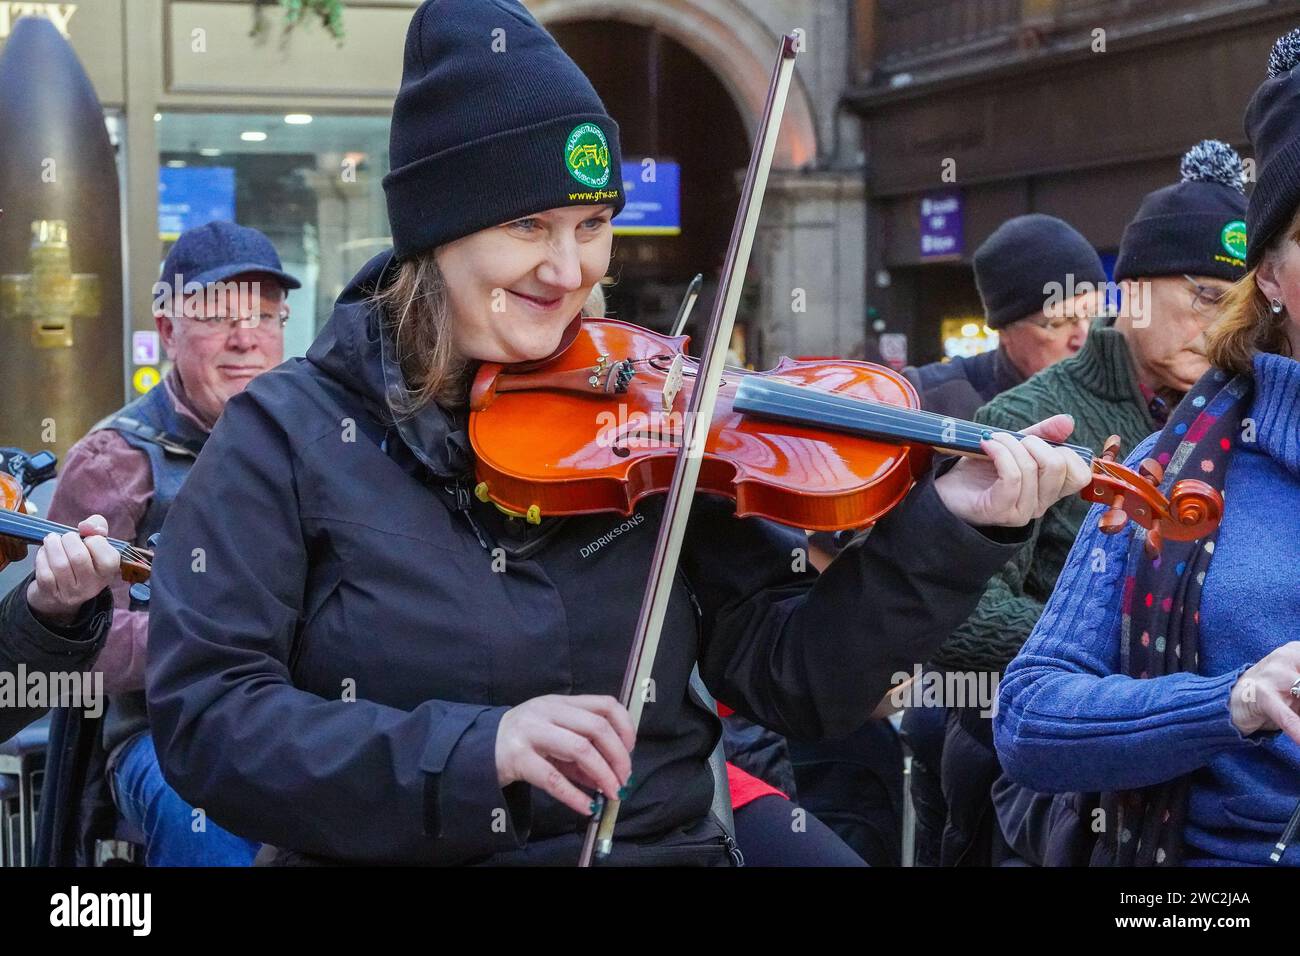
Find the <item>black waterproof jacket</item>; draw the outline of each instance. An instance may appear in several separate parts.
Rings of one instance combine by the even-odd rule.
[[[385,400],[401,377],[369,297],[393,267],[387,253],[371,261],[346,289],[310,353],[257,378],[228,405],[165,522],[153,574],[147,702],[164,775],[185,799],[234,832],[296,853],[355,863],[574,863],[584,820],[526,784],[498,785],[494,754],[498,722],[510,707],[542,694],[618,694],[662,507],[650,500],[630,517],[607,514],[552,520],[523,532],[470,494],[472,462],[456,422],[435,405],[395,423]],[[694,663],[717,698],[751,719],[797,739],[848,733],[864,723],[899,671],[911,673],[972,610],[987,579],[1009,559],[1028,529],[990,537],[949,514],[928,478],[870,534],[851,545],[820,578],[802,569],[803,535],[762,521],[735,519],[729,502],[702,496],[695,507],[634,753],[635,788],[622,805],[614,863],[715,862],[722,832],[704,825],[713,789],[706,760],[719,736],[719,719],[687,691]]]
[[[963,420],[971,420],[976,411],[999,394],[1023,382],[1025,378],[1014,366],[1002,347],[967,358],[957,357],[945,362],[935,362],[919,367],[908,367],[903,373],[917,389],[925,410]]]

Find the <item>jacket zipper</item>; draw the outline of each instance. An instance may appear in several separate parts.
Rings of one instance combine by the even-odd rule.
[[[745,866],[743,854],[734,839],[724,831],[723,837],[723,841],[732,862],[732,866],[741,867]]]
[[[493,549],[486,532],[474,518],[471,511],[471,494],[467,484],[462,479],[444,486],[444,490],[452,497],[456,511],[462,515],[473,531],[479,543],[483,549],[489,552]]]

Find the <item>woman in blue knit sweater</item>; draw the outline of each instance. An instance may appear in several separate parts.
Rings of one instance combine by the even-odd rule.
[[[1300,797],[1300,583],[1300,361],[1300,245],[1300,29],[1279,40],[1269,63],[1269,76],[1252,101],[1245,118],[1259,168],[1242,243],[1249,272],[1229,293],[1208,349],[1213,369],[1182,404],[1164,431],[1134,450],[1131,465],[1153,456],[1166,468],[1165,491],[1178,478],[1197,477],[1222,490],[1226,509],[1216,535],[1185,545],[1168,541],[1158,559],[1145,556],[1141,529],[1110,536],[1099,533],[1100,506],[1088,516],[1044,614],[1002,682],[995,728],[997,752],[1009,778],[1041,792],[1100,791],[1100,814],[1088,814],[1081,829],[1102,830],[1092,861],[1127,864],[1265,864]],[[1300,850],[1292,848],[1280,862],[1300,865]],[[1223,248],[1232,255],[1234,242],[1225,228]]]

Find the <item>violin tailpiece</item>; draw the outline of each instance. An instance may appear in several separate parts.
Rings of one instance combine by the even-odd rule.
[[[607,394],[624,394],[636,372],[629,359],[610,363],[607,356],[601,355],[596,365],[591,367],[558,371],[539,371],[516,373],[503,373],[497,376],[495,387],[496,393],[538,390],[551,390],[589,393],[595,390]]]

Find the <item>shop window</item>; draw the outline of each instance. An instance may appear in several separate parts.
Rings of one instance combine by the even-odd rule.
[[[387,171],[389,115],[358,115],[163,113],[157,116],[160,162],[160,265],[179,232],[215,219],[228,219],[259,229],[272,240],[287,271],[301,279],[304,287],[289,294],[291,317],[285,333],[285,357],[304,354],[331,311],[335,297],[368,259],[392,245],[381,182]]]

